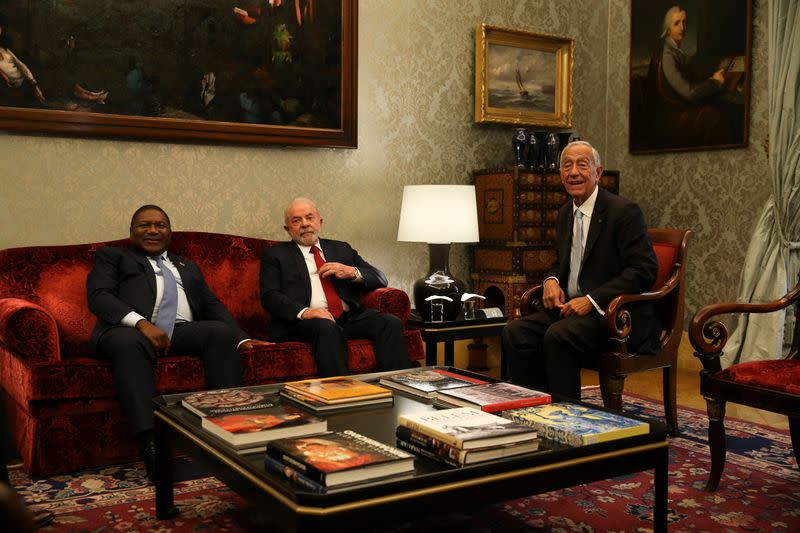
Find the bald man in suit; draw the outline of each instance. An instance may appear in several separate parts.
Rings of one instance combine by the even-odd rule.
[[[385,275],[366,261],[346,242],[318,238],[324,220],[313,201],[299,197],[286,207],[284,228],[293,240],[264,248],[261,258],[260,284],[262,305],[272,318],[270,336],[274,340],[299,340],[310,341],[320,376],[346,375],[348,371],[347,338],[366,338],[374,342],[378,371],[408,368],[410,364],[402,324],[397,317],[360,306],[360,296],[365,292],[388,286]]]

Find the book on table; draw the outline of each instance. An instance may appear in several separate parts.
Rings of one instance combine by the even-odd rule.
[[[530,426],[538,431],[541,437],[576,446],[603,442],[648,433],[650,424],[621,415],[569,402],[557,402],[550,404],[506,411],[502,415],[513,421]]]
[[[363,408],[377,406],[391,406],[393,403],[393,396],[388,396],[345,403],[325,403],[308,396],[303,395],[287,389],[283,389],[279,392],[281,396],[301,406],[319,413],[358,408]]]
[[[468,450],[464,450],[448,444],[428,435],[412,430],[405,426],[398,426],[396,430],[397,444],[400,448],[449,465],[458,467],[506,457],[511,457],[537,451],[539,447],[539,439],[528,440],[517,443],[506,444]]]
[[[274,440],[267,442],[267,455],[294,469],[310,480],[328,487],[333,487],[411,473],[414,469],[414,456],[397,448],[382,443],[351,430]]]
[[[183,407],[201,417],[212,416],[217,416],[222,414],[261,408],[262,407],[272,407],[274,399],[274,393],[268,393],[246,388],[238,388],[236,389],[221,389],[197,392],[184,397],[181,402]]]
[[[268,407],[201,418],[201,426],[206,430],[222,439],[240,452],[245,453],[264,451],[266,442],[274,439],[325,432],[327,428],[327,421],[306,412],[291,405],[286,405],[283,399],[276,395],[269,399],[272,405]]]
[[[552,399],[550,394],[504,382],[497,382],[460,388],[440,393],[437,397],[437,402],[445,407],[471,407],[492,413],[518,408],[550,403]]]
[[[380,384],[426,398],[435,397],[438,392],[455,388],[487,383],[486,381],[439,369],[421,370],[398,373],[380,378]]]
[[[471,408],[462,407],[421,413],[403,414],[398,417],[398,424],[418,432],[435,438],[440,441],[464,450],[496,446],[537,439],[536,431],[527,426],[523,425],[493,414]]]
[[[307,397],[328,404],[357,402],[389,397],[391,399],[392,392],[388,389],[346,376],[336,376],[338,377],[321,378],[290,382],[284,383],[284,389],[303,397]]]

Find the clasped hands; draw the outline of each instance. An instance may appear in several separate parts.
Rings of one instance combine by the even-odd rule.
[[[157,354],[161,356],[168,355],[171,343],[170,338],[165,331],[146,320],[142,318],[135,326],[148,340],[153,346]],[[249,339],[239,345],[238,350],[246,350],[260,346],[264,346],[274,344],[271,342],[254,339]]]
[[[545,309],[559,309],[561,318],[573,316],[584,316],[590,313],[594,307],[587,296],[580,296],[565,302],[566,296],[556,279],[550,278],[543,283],[543,294],[542,301]]]

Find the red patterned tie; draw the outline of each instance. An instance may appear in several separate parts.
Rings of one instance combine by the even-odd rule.
[[[324,278],[320,275],[320,279],[327,302],[328,306],[328,309],[334,317],[338,319],[344,311],[342,302],[335,289],[332,282],[328,276]],[[321,255],[320,249],[315,244],[311,249],[318,271],[325,262]]]

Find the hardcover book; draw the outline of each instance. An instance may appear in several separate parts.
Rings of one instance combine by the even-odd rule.
[[[273,406],[275,399],[273,394],[243,388],[239,389],[219,389],[194,393],[187,396],[181,402],[183,407],[201,417],[214,416],[234,412]]]
[[[487,383],[485,381],[438,369],[398,373],[379,379],[382,385],[404,391],[416,395],[428,398],[434,397],[440,391],[467,386]]]
[[[404,426],[398,426],[396,433],[398,447],[446,464],[459,467],[464,465],[477,463],[500,458],[514,456],[532,452],[538,450],[539,443],[537,439],[511,444],[472,450],[463,450],[424,434],[412,430]]]
[[[440,441],[464,450],[502,445],[536,439],[536,431],[524,425],[518,424],[499,416],[471,408],[463,407],[436,411],[401,415],[398,419],[399,425],[432,437]]]
[[[503,415],[510,420],[527,425],[537,430],[542,437],[574,446],[603,442],[648,433],[650,424],[617,414],[572,403],[558,402],[550,404],[507,411]]]
[[[329,404],[287,389],[282,389],[280,395],[304,407],[319,413],[348,409],[369,407],[374,406],[393,405],[393,396],[387,396],[376,398],[345,403],[333,403]]]
[[[343,403],[391,396],[391,390],[346,376],[330,377],[331,378],[312,379],[285,383],[283,388],[325,403]]]
[[[327,487],[331,487],[413,472],[414,468],[414,456],[397,448],[379,442],[353,431],[347,430],[339,432],[331,432],[312,436],[288,438],[269,441],[267,445],[267,455],[295,469],[309,479]]]
[[[503,382],[499,382],[460,388],[439,394],[438,399],[448,407],[471,407],[492,413],[513,409],[550,403],[552,398],[550,394]]]
[[[284,405],[280,397],[276,395],[270,401],[274,404],[267,408],[225,414],[218,416],[210,416],[202,418],[201,427],[224,440],[232,446],[238,449],[248,449],[248,452],[272,439],[319,433],[327,431],[327,421],[307,413],[290,405]]]

